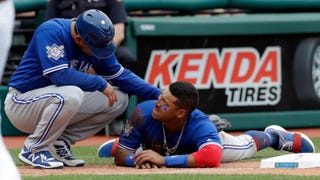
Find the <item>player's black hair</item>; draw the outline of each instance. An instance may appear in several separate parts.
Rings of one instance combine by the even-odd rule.
[[[198,91],[191,83],[182,81],[178,81],[173,83],[169,86],[169,90],[171,94],[177,98],[177,100],[175,103],[178,107],[186,109],[190,114],[194,109],[195,109],[198,107],[199,101],[199,95]]]

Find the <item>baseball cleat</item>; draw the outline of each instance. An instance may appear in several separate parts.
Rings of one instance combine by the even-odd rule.
[[[18,157],[21,161],[32,166],[36,168],[53,169],[60,169],[64,167],[64,164],[61,162],[55,159],[50,152],[50,151],[45,150],[33,153],[31,151],[27,151],[26,147],[24,147],[19,154]]]
[[[98,156],[103,158],[114,157],[116,148],[118,144],[119,139],[114,139],[110,140],[101,145],[98,149]]]
[[[71,148],[69,144],[62,140],[57,140],[54,144],[50,146],[50,150],[51,150],[53,156],[58,160],[62,162],[66,166],[70,166],[75,167],[84,166],[85,162],[84,160],[74,158],[71,151]]]
[[[315,148],[313,143],[305,134],[298,132],[289,132],[287,131],[283,128],[277,125],[272,125],[265,128],[264,132],[269,133],[275,135],[279,137],[279,141],[278,146],[274,147],[273,148],[277,150],[283,150],[291,152],[300,153],[311,153],[315,152]]]

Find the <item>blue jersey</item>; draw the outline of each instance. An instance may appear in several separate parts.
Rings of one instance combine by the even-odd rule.
[[[163,146],[164,142],[164,137],[162,127],[162,122],[152,118],[152,112],[156,101],[152,100],[150,101],[146,101],[139,104],[138,105],[134,113],[139,112],[141,115],[135,115],[135,118],[130,118],[120,136],[119,142],[118,146],[127,150],[134,151],[142,145],[144,149],[151,149],[160,154],[165,156],[165,150]],[[215,126],[204,113],[199,110],[194,110],[189,117],[186,124],[183,132],[182,137],[177,149],[172,155],[186,154],[190,154],[197,151],[204,146],[208,144],[214,144],[220,146],[221,142],[219,137]],[[170,149],[176,145],[180,135],[180,132],[170,135],[166,134],[167,144]]]
[[[114,55],[104,59],[97,58],[94,56],[87,56],[74,42],[71,35],[71,27],[72,19],[55,18],[41,24],[36,30],[28,47],[19,65],[11,77],[8,86],[14,87],[22,93],[50,85],[54,84],[58,86],[69,85],[74,85],[79,87],[85,91],[102,91],[106,88],[108,80],[113,85],[118,86],[122,91],[148,99],[157,99],[161,92],[158,88],[152,86],[130,71],[122,67]],[[92,67],[98,75],[87,74],[87,71]]]

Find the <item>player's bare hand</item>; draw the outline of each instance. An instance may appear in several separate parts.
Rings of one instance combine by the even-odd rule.
[[[91,66],[87,72],[89,74],[96,75],[96,72],[95,71]]]
[[[114,104],[115,103],[118,101],[118,98],[113,87],[111,87],[113,86],[109,84],[108,83],[106,88],[102,93],[107,96],[107,97],[109,101],[109,107],[112,107]]]
[[[147,169],[158,168],[158,166],[154,164],[150,163],[143,163],[145,164],[137,165],[136,164],[136,168],[139,169]]]
[[[150,150],[143,150],[145,151],[138,152],[137,151],[133,157],[134,162],[135,160],[135,165],[141,168],[152,168],[165,165],[164,164],[164,157],[154,151]]]

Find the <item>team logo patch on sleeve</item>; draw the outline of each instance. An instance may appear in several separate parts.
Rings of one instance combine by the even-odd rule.
[[[124,136],[128,137],[132,131],[133,127],[130,122],[127,122],[124,129]]]
[[[59,46],[58,45],[54,43],[54,44],[50,46],[46,46],[48,58],[52,58],[56,60],[57,60],[61,57],[64,57],[64,50],[63,52],[64,47],[63,45]]]

